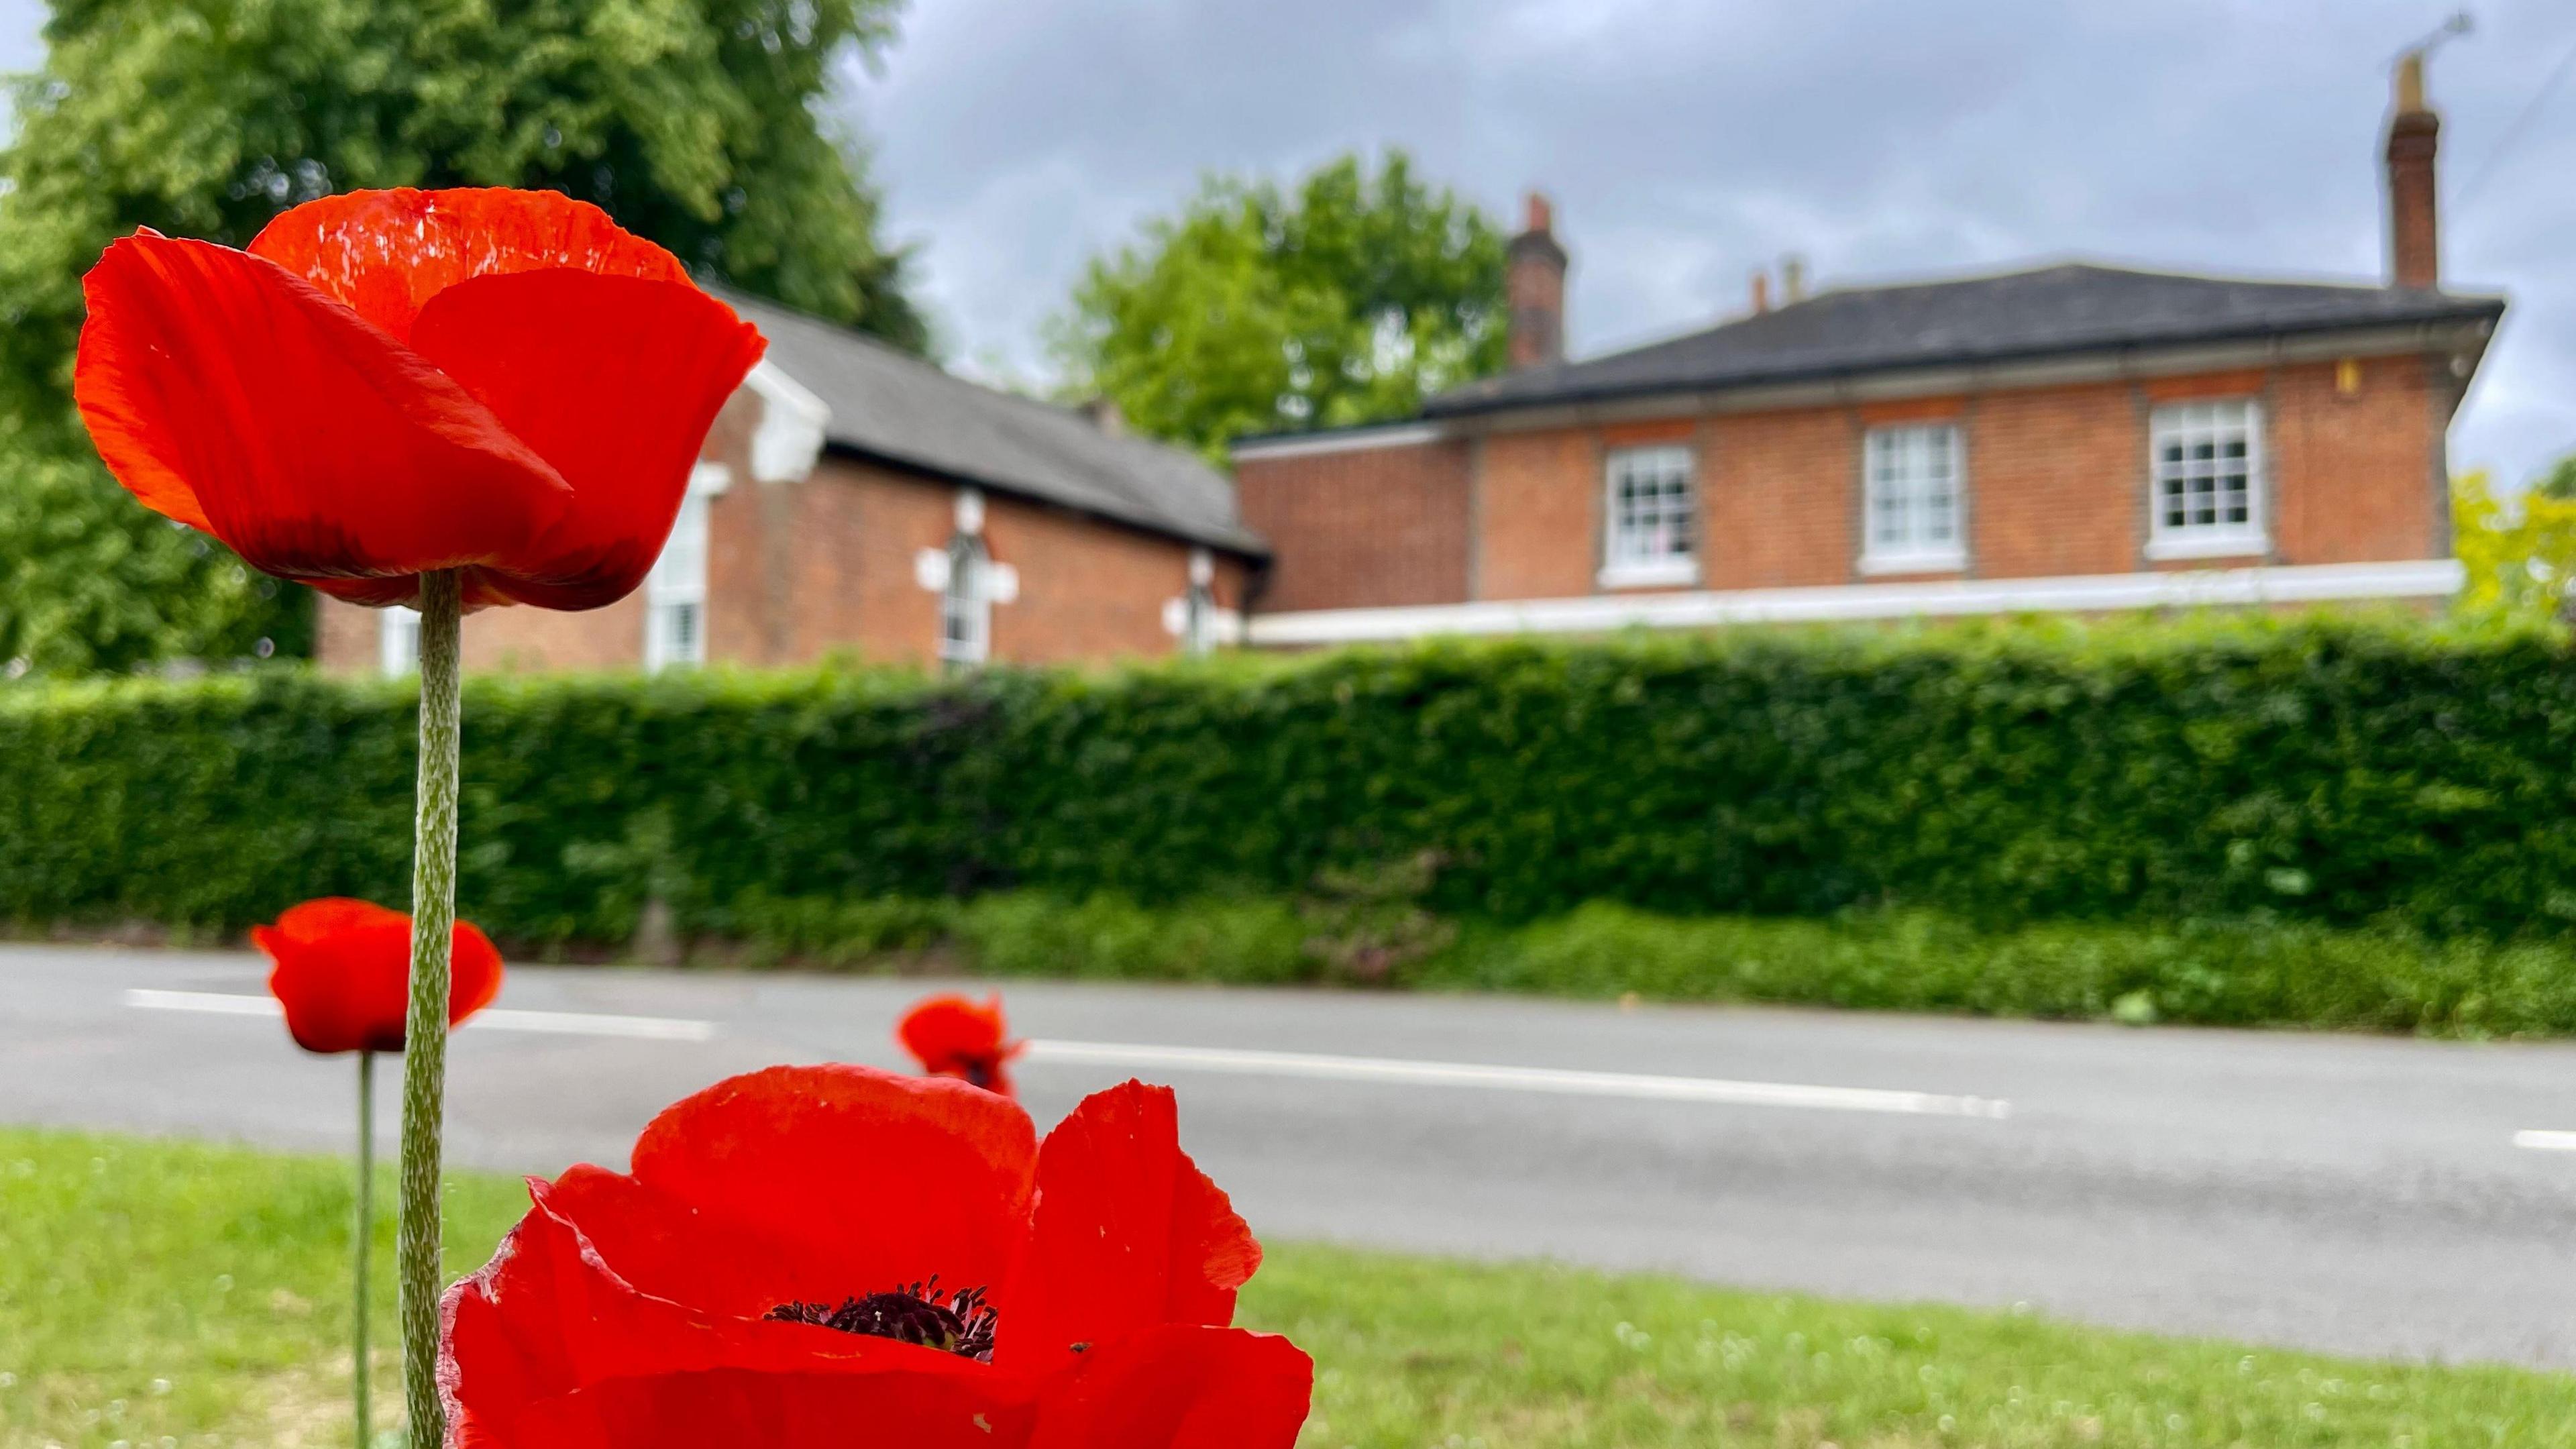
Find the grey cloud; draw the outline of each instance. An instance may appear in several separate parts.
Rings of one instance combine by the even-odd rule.
[[[1969,269],[2072,254],[2180,268],[2370,278],[2381,269],[2378,146],[2390,57],[2447,13],[2429,0],[2171,0],[2153,5],[2024,0],[1828,0],[1760,5],[1614,0],[1086,0],[918,0],[882,78],[854,78],[851,104],[876,138],[895,229],[925,239],[929,292],[960,364],[1025,378],[1044,371],[1037,336],[1089,253],[1119,243],[1211,169],[1288,174],[1345,148],[1397,144],[1498,212],[1533,182],[1552,192],[1575,263],[1569,322],[1578,352],[1685,330],[1742,306],[1748,272],[1797,250],[1821,284]],[[2576,165],[2576,81],[2554,94],[2480,192],[2446,218],[2447,272],[2457,286],[2510,291],[2515,309],[2455,435],[2455,459],[2518,478],[2576,443],[2576,272],[2560,263],[2576,200],[2557,180]],[[2455,196],[2576,36],[2576,11],[2529,0],[2480,7],[2478,32],[2436,59],[2446,193]]]
[[[2390,57],[2448,13],[2448,0],[1383,0],[916,0],[880,77],[851,69],[844,106],[875,141],[894,233],[924,241],[927,291],[953,359],[966,370],[1022,381],[1044,378],[1040,324],[1060,308],[1084,257],[1125,240],[1212,169],[1288,175],[1347,148],[1398,145],[1499,213],[1532,183],[1551,191],[1574,259],[1569,324],[1579,352],[1696,327],[1742,305],[1748,271],[1798,250],[1820,284],[1973,269],[2070,254],[2190,269],[2369,278],[2381,268],[2377,150]],[[2576,9],[2553,0],[2477,4],[2478,31],[2437,58],[2432,89],[2445,114],[2446,272],[2456,286],[2507,290],[2515,306],[2454,435],[2454,459],[2517,479],[2576,445],[2576,187],[2576,78],[2561,84],[2465,205],[2458,197],[2576,36]],[[35,0],[0,0],[0,66],[32,64],[40,9]]]

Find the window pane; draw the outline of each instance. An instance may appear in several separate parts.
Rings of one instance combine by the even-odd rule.
[[[1870,519],[1869,544],[1873,551],[1891,555],[1952,550],[1958,541],[1957,432],[1950,424],[1880,429],[1868,435],[1867,501]]]
[[[2178,405],[2159,409],[2153,417],[2154,444],[2151,453],[2157,499],[2156,522],[2158,533],[2246,533],[2257,527],[2257,464],[2254,451],[2260,419],[2252,402]]]
[[[1608,464],[1611,484],[1606,559],[1613,564],[1643,563],[1687,557],[1692,550],[1693,505],[1689,454],[1678,448],[1631,449],[1612,454]]]

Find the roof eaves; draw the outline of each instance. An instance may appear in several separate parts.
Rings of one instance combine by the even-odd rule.
[[[826,437],[826,451],[852,459],[960,487],[971,487],[1147,533],[1224,550],[1245,559],[1266,560],[1272,553],[1266,541],[1248,528],[1200,527],[1146,514],[1143,510],[1127,510],[1073,502],[1056,493],[1008,479],[966,473],[922,459],[882,451],[842,434]]]
[[[2457,298],[2458,306],[2400,315],[2350,318],[2330,322],[2253,324],[2231,328],[2206,328],[2087,344],[2039,344],[2010,348],[1971,348],[1885,360],[1755,368],[1690,378],[1664,378],[1474,396],[1453,392],[1425,400],[1422,417],[1426,420],[1479,416],[1522,409],[1615,401],[1647,396],[1814,382],[1934,368],[2123,354],[2200,344],[2220,344],[2412,326],[2433,326],[2499,318],[2506,306],[2502,297]]]

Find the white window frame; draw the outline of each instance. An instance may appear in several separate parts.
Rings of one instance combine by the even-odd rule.
[[[952,537],[946,552],[946,576],[940,592],[938,654],[943,665],[953,671],[975,670],[989,661],[991,651],[993,596],[986,577],[991,568],[989,554],[978,534],[961,530]]]
[[[1698,554],[1700,523],[1694,452],[1688,445],[1671,444],[1621,448],[1610,451],[1604,460],[1603,555],[1598,582],[1605,587],[1692,585],[1701,577]],[[1639,475],[1650,475],[1660,484],[1678,483],[1678,490],[1660,489],[1654,506],[1631,509],[1628,482]]]
[[[1875,428],[1863,435],[1863,544],[1859,571],[1865,574],[1955,572],[1967,566],[1965,449],[1960,428],[1952,422],[1931,422]],[[1888,537],[1881,524],[1892,516],[1901,522],[1896,536]],[[1946,512],[1947,538],[1936,537],[1932,524]]]
[[[379,611],[379,662],[381,674],[389,678],[398,678],[417,672],[419,665],[419,649],[421,617],[415,608],[407,605],[396,605]]]
[[[666,542],[645,581],[646,608],[643,667],[650,674],[677,667],[696,667],[706,663],[709,544],[711,499],[722,487],[722,471],[702,464],[693,474]]]
[[[2268,552],[2268,483],[2263,410],[2257,398],[2241,397],[2169,403],[2154,408],[2150,420],[2148,486],[2149,530],[2147,558],[2158,560],[2260,555]],[[2227,519],[2229,495],[2218,486],[2234,473],[2226,469],[2226,446],[2233,441],[2243,443],[2244,518]],[[2173,523],[2169,489],[2181,483],[2184,521]],[[2196,507],[2193,482],[2210,479],[2209,508]],[[2208,459],[2192,456],[2204,440],[2212,453]],[[2189,516],[2204,512],[2217,515],[2205,523]],[[2168,452],[2179,450],[2180,459],[2168,459]]]

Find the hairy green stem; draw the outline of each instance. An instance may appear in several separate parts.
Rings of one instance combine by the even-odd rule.
[[[354,1311],[352,1333],[352,1381],[357,1447],[363,1449],[372,1442],[370,1388],[370,1295],[374,1137],[374,1052],[362,1049],[358,1054],[358,1123],[356,1200],[354,1231]]]
[[[423,574],[420,583],[420,727],[413,906],[412,966],[405,1038],[397,1264],[405,1396],[412,1449],[435,1449],[444,1442],[444,1422],[436,1378],[440,1276],[440,1185],[444,1073],[453,929],[459,761],[461,599],[456,571]]]

